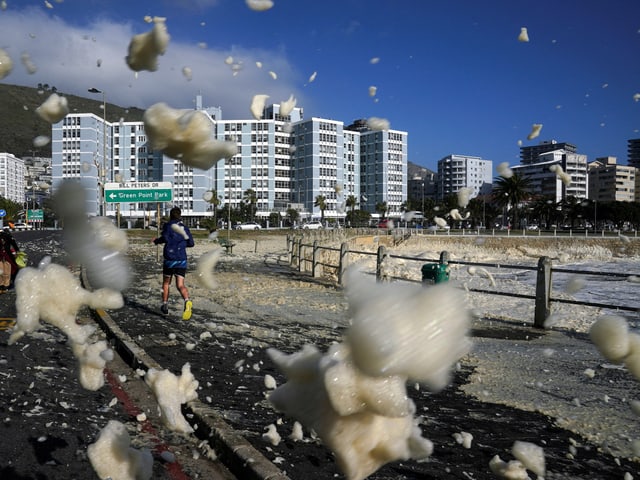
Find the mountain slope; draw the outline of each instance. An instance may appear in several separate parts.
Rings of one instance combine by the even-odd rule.
[[[12,153],[18,157],[31,156],[51,157],[51,144],[39,148],[33,147],[33,139],[40,135],[51,136],[51,126],[37,115],[35,111],[54,91],[47,86],[42,89],[0,83],[0,152]],[[101,94],[95,94],[96,100],[56,92],[67,98],[69,107],[71,112],[94,113],[102,118],[103,112]],[[144,111],[134,107],[128,109],[107,103],[107,121],[116,122],[122,118],[126,121],[141,121]]]

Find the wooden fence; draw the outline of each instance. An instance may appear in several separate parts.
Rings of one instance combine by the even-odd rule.
[[[305,243],[305,238],[301,236],[287,236],[287,250],[289,254],[289,265],[300,272],[309,273],[313,278],[321,275],[321,267],[331,270],[335,275],[338,285],[343,285],[345,271],[357,256],[376,256],[376,265],[375,276],[378,281],[397,280],[415,282],[415,280],[399,277],[390,277],[384,274],[384,264],[391,259],[399,259],[424,263],[437,263],[449,265],[463,265],[506,269],[531,270],[536,272],[535,295],[484,289],[468,288],[470,292],[527,299],[535,302],[533,325],[536,328],[543,328],[551,314],[551,306],[552,302],[632,312],[640,312],[639,306],[619,305],[605,303],[581,301],[552,296],[552,272],[574,274],[584,276],[603,276],[623,279],[640,278],[640,273],[620,273],[559,268],[554,268],[550,257],[543,256],[538,259],[537,265],[516,265],[497,263],[488,263],[450,260],[448,252],[442,251],[439,259],[407,256],[390,253],[384,245],[379,245],[376,252],[349,249],[348,241],[341,243],[340,247],[321,246],[318,240],[314,240],[310,243]],[[329,263],[324,252],[333,252],[338,254],[338,263]],[[426,283],[424,277],[421,283]]]

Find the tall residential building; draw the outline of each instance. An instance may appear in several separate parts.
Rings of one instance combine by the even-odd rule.
[[[118,207],[123,217],[141,218],[148,209],[155,208],[155,204],[139,204],[129,203],[117,205],[103,202],[101,183],[113,183],[161,181],[163,177],[162,154],[154,151],[149,147],[142,122],[123,122],[115,123],[105,122],[102,118],[90,113],[72,113],[56,124],[52,125],[52,160],[51,165],[52,187],[54,192],[64,180],[77,180],[86,192],[86,211],[88,215],[96,215],[101,213],[104,208],[104,215],[114,215]]]
[[[490,193],[492,188],[493,172],[493,161],[482,159],[481,157],[451,154],[438,161],[437,200],[440,201],[451,195],[455,195],[461,188],[471,188],[473,191],[471,198]]]
[[[628,166],[618,165],[616,157],[602,157],[597,159],[593,162],[589,163],[589,199],[601,202],[616,201],[622,201],[631,202],[635,201],[637,169],[632,166]]]
[[[512,166],[512,170],[529,179],[531,183],[531,193],[537,195],[551,199],[557,202],[570,196],[578,198],[587,198],[588,194],[587,175],[587,156],[570,152],[560,149],[540,154],[537,162]],[[567,185],[549,168],[554,165],[559,165],[571,178],[571,183]]]
[[[17,203],[23,204],[25,201],[25,190],[26,186],[25,177],[25,161],[9,153],[0,153],[0,196]]]
[[[567,153],[577,153],[577,148],[575,145],[564,142],[559,143],[555,140],[541,141],[538,145],[520,147],[520,151],[521,165],[526,165],[536,163],[539,161],[539,155],[557,150],[563,150]]]
[[[230,204],[232,209],[239,208],[245,199],[245,192],[250,189],[254,191],[257,199],[256,217],[267,217],[273,212],[285,214],[291,199],[291,143],[290,122],[301,121],[304,109],[296,107],[287,117],[280,116],[280,105],[271,105],[265,109],[261,119],[227,120],[213,119],[215,135],[218,140],[235,141],[238,147],[238,153],[231,158],[220,160],[212,169],[213,174],[209,188],[216,191],[222,205]]]
[[[321,217],[321,211],[315,200],[319,195],[325,199],[325,216],[338,218],[344,216],[346,211],[346,199],[352,196],[357,200],[360,194],[360,166],[359,159],[360,135],[345,129],[343,122],[313,117],[293,124],[292,139],[293,148],[292,157],[292,174],[291,197],[292,203],[302,206],[302,216]]]
[[[387,202],[389,212],[399,214],[406,197],[407,133],[399,131],[351,131],[339,121],[316,118],[304,120],[302,107],[295,108],[286,116],[282,116],[278,104],[266,107],[260,120],[251,119],[225,120],[219,107],[202,108],[202,98],[197,96],[195,109],[205,114],[211,123],[212,138],[236,142],[239,152],[231,158],[221,160],[206,171],[192,168],[152,150],[148,144],[143,122],[110,123],[93,114],[70,114],[52,127],[52,182],[54,192],[65,178],[78,181],[88,193],[86,210],[89,215],[98,215],[104,210],[106,215],[114,216],[117,208],[124,218],[141,219],[157,207],[154,203],[102,203],[100,184],[110,182],[133,184],[137,182],[171,182],[173,186],[173,202],[163,204],[165,211],[172,205],[181,206],[184,221],[195,227],[201,219],[211,215],[212,205],[204,199],[206,192],[215,191],[222,207],[229,204],[233,210],[247,203],[246,193],[250,188],[256,193],[256,217],[268,217],[275,212],[284,217],[289,208],[299,209],[304,217],[321,216],[315,201],[321,194],[326,200],[325,217],[342,217],[345,213],[345,200],[352,195],[359,201],[359,208],[375,213],[376,202]],[[360,186],[363,180],[367,183],[365,192]]]
[[[640,138],[636,139],[628,139],[628,165],[633,167],[640,168]]]

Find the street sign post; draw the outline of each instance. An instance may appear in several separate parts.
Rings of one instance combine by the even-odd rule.
[[[167,202],[172,200],[172,186],[171,182],[132,182],[128,183],[106,183],[104,193],[106,203],[150,203]]]

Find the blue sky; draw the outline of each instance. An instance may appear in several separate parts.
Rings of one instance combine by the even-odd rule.
[[[519,140],[525,146],[552,139],[573,143],[592,160],[599,156],[616,155],[620,164],[627,163],[627,139],[640,137],[640,102],[633,99],[640,90],[640,3],[636,0],[495,1],[461,0],[274,0],[274,8],[261,12],[252,11],[243,0],[122,1],[118,0],[48,0],[53,8],[47,8],[44,1],[6,0],[7,9],[0,11],[0,46],[10,54],[16,66],[3,83],[36,86],[39,82],[56,86],[60,92],[87,95],[88,86],[105,90],[109,103],[144,108],[161,101],[175,108],[191,108],[196,94],[202,92],[205,106],[222,106],[224,118],[250,118],[249,105],[254,94],[268,94],[275,104],[295,95],[307,118],[315,116],[345,121],[374,116],[388,119],[392,128],[409,131],[409,160],[435,170],[438,159],[452,153],[478,156],[498,162],[519,163]],[[165,17],[171,41],[155,72],[140,72],[136,78],[124,61],[131,36],[151,29],[144,15]],[[30,75],[20,63],[21,53],[28,52],[38,71]],[[230,55],[244,67],[235,77],[224,60]],[[534,123],[544,124],[539,138],[530,141],[526,139]],[[528,29],[530,42],[517,41],[522,26]],[[194,73],[190,81],[181,74],[185,65]],[[369,86],[377,87],[376,97],[369,96]],[[267,72],[277,73],[275,81]],[[314,82],[308,80],[317,71]]]

